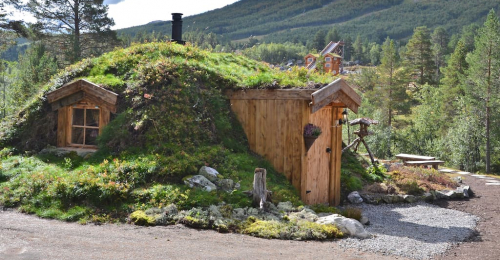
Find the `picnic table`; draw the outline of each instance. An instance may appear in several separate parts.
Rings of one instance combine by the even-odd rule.
[[[402,160],[404,165],[409,166],[430,166],[435,169],[437,170],[439,165],[445,164],[444,163],[444,161],[439,160],[435,160],[435,157],[409,154],[399,154],[395,157]]]

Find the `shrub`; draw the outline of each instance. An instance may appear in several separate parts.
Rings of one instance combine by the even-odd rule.
[[[130,216],[130,221],[136,225],[145,226],[151,226],[155,225],[155,221],[154,217],[148,216],[145,212],[141,210],[136,210],[138,211],[134,211]]]

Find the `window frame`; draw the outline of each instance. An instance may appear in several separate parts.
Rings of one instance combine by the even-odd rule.
[[[79,104],[70,106],[69,120],[68,129],[69,134],[68,137],[68,146],[72,147],[91,148],[97,148],[97,145],[90,145],[86,144],[86,133],[87,129],[98,129],[98,136],[102,132],[100,131],[102,122],[102,111],[100,107],[96,105],[86,104]],[[87,114],[87,110],[98,110],[99,115],[98,126],[86,126]],[[84,125],[74,125],[73,122],[74,113],[75,109],[84,109]],[[83,144],[75,143],[72,142],[73,128],[83,128]]]

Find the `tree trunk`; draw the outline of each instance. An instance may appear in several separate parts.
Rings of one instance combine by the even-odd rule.
[[[490,153],[491,149],[490,145],[490,108],[487,104],[486,111],[486,163],[486,173],[490,173],[491,169],[490,164],[491,164],[490,159]]]
[[[263,168],[256,168],[254,173],[253,192],[252,191],[253,197],[253,201],[252,203],[253,207],[263,209],[266,202],[267,197],[266,178],[267,171]]]

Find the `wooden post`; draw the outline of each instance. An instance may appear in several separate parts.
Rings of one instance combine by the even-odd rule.
[[[253,197],[253,201],[252,203],[253,207],[263,209],[266,202],[267,197],[266,178],[267,171],[263,168],[256,168],[254,173],[253,192],[252,191]]]

